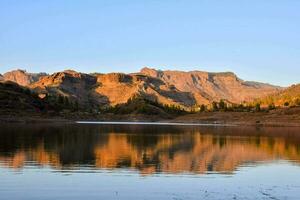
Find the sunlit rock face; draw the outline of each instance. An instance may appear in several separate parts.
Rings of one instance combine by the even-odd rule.
[[[90,101],[89,96],[90,98],[91,89],[96,83],[96,78],[93,76],[87,74],[81,73],[71,70],[67,70],[55,73],[51,75],[42,77],[39,81],[35,82],[28,86],[36,92],[40,94],[51,94],[60,95],[68,97],[72,100],[77,100],[80,104],[85,105],[89,104]]]
[[[125,103],[131,98],[135,96],[142,96],[146,99],[159,102],[163,104],[181,105],[185,107],[190,106],[195,104],[194,98],[188,93],[182,92],[166,84],[162,81],[156,78],[143,75],[135,74],[109,73],[111,74],[97,75],[97,86],[94,91],[99,96],[106,98],[107,104],[116,105],[116,104]],[[106,100],[104,99],[102,102]]]
[[[78,101],[79,104],[87,107],[112,106],[124,103],[137,96],[142,96],[143,98],[163,104],[174,105],[179,106],[188,110],[194,106],[204,104],[210,104],[214,101],[219,101],[223,99],[230,103],[238,103],[250,101],[259,97],[278,92],[281,88],[267,84],[244,81],[238,78],[235,74],[230,72],[218,73],[213,73],[198,71],[185,72],[179,71],[162,71],[149,68],[144,68],[138,73],[126,74],[122,73],[118,73],[98,74],[100,73],[89,74],[78,72],[71,70],[67,70],[47,75],[43,73],[36,74],[28,73],[23,70],[15,70],[4,74],[2,79],[13,81],[20,85],[29,87],[40,95],[51,94],[60,95],[68,97],[73,101]]]
[[[19,70],[14,70],[6,73],[3,75],[3,79],[6,81],[12,81],[17,83],[22,86],[28,86],[28,85],[37,81],[42,77],[48,75],[45,73],[28,73],[24,70],[21,70],[17,69]]]
[[[149,76],[158,78],[164,82],[168,85],[171,85],[178,89],[179,91],[188,92],[192,94],[198,104],[207,104],[213,101],[219,101],[220,99],[224,99],[234,103],[238,103],[246,101],[250,101],[256,98],[262,97],[266,95],[271,94],[281,89],[280,88],[272,85],[254,82],[244,81],[238,78],[234,73],[230,72],[213,73],[200,71],[192,71],[188,72],[178,71],[161,71],[149,68],[143,68],[140,73],[144,74]]]
[[[281,159],[300,163],[300,153],[299,149],[300,139],[298,135],[292,134],[293,130],[279,129],[277,133],[269,130],[256,130],[252,128],[218,130],[206,128],[200,129],[191,128],[187,129],[162,128],[158,129],[131,127],[120,128],[110,127],[62,127],[58,126],[50,128],[37,126],[33,128],[19,128],[11,129],[0,135],[0,164],[5,167],[21,168],[28,164],[43,166],[49,166],[59,169],[75,169],[82,166],[89,166],[94,169],[121,169],[138,170],[141,174],[164,173],[191,173],[200,174],[209,172],[232,173],[240,166],[251,163],[252,164],[263,161],[271,161]]]

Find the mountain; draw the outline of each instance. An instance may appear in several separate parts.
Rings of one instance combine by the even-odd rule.
[[[96,77],[87,74],[81,73],[71,70],[67,70],[55,73],[51,75],[41,77],[38,81],[33,83],[27,86],[42,96],[47,94],[52,95],[59,95],[68,97],[72,100],[76,100],[82,105],[89,105],[91,100],[90,95],[92,90],[96,83]]]
[[[3,74],[3,79],[7,81],[12,81],[18,83],[19,85],[26,86],[30,84],[39,80],[39,78],[48,75],[45,73],[28,73],[24,70],[17,69],[19,70],[14,70]]]
[[[274,94],[269,95],[263,98],[258,99],[255,101],[261,104],[261,105],[266,106],[273,104],[276,106],[299,106],[300,104],[300,84],[296,84],[298,85],[293,85],[285,89]]]
[[[125,103],[130,99],[138,96],[142,96],[146,99],[153,101],[157,101],[163,104],[172,104],[186,106],[190,106],[195,104],[194,98],[188,93],[179,91],[175,88],[167,86],[164,82],[159,79],[148,76],[136,74],[111,73],[107,74],[86,74],[77,72],[70,70],[66,70],[66,71],[55,73],[51,75],[42,77],[39,81],[29,85],[31,89],[40,94],[50,94],[66,96],[73,100],[77,100],[82,106],[115,105]]]
[[[142,96],[147,99],[154,101],[157,101],[163,104],[172,104],[186,106],[190,106],[196,103],[193,96],[189,93],[184,91],[180,91],[172,86],[167,84],[163,81],[157,78],[141,74],[129,74],[113,73],[108,74],[100,75],[97,76],[97,85],[94,91],[94,94],[102,96],[106,99],[105,103],[114,105],[127,102],[127,100],[135,96]]]
[[[208,104],[214,101],[218,101],[222,99],[226,100],[233,103],[238,103],[251,101],[251,100],[265,96],[281,90],[281,88],[273,85],[255,82],[244,81],[240,79],[232,72],[214,73],[199,71],[184,72],[180,71],[162,71],[149,68],[143,68],[140,73],[149,76],[154,77],[164,82],[167,86],[176,88],[178,91],[190,93],[194,98],[195,102],[198,104]]]
[[[185,72],[179,71],[162,71],[149,68],[143,68],[140,72],[131,74],[117,73],[100,74],[98,73],[89,74],[77,72],[72,70],[67,70],[49,75],[28,73],[22,70],[17,70],[4,74],[4,80],[9,80],[14,81],[21,85],[25,85],[29,88],[43,97],[51,95],[67,97],[72,102],[78,102],[79,105],[90,108],[96,108],[108,106],[113,106],[119,104],[123,104],[137,97],[141,97],[146,100],[163,104],[182,107],[183,108],[190,108],[195,105],[208,104],[223,99],[229,102],[235,103],[248,102],[280,91],[283,88],[262,83],[244,81],[240,79],[232,72],[214,73],[198,71]]]

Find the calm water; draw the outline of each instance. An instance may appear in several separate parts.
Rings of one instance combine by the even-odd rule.
[[[300,199],[300,128],[275,128],[192,126],[169,125],[113,124],[107,125],[103,124],[31,125],[11,124],[9,125],[0,125],[0,199],[101,199],[168,199],[172,200],[187,199]]]

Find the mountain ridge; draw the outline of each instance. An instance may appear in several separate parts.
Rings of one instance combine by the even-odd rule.
[[[174,105],[186,108],[202,104],[207,105],[215,101],[225,100],[232,103],[236,103],[249,102],[262,97],[281,91],[281,87],[275,86],[268,84],[250,81],[244,81],[232,72],[208,72],[195,70],[187,72],[182,71],[168,70],[164,71],[146,67],[139,72],[126,74],[124,73],[109,73],[105,74],[101,73],[83,73],[72,70],[66,70],[52,74],[38,73],[29,73],[24,70],[14,70],[3,75],[3,81],[9,80],[31,89],[42,97],[46,95],[60,95],[68,97],[72,100],[77,101],[80,105],[97,107],[100,106],[112,106],[124,103],[136,96],[141,96],[146,99],[168,105]]]

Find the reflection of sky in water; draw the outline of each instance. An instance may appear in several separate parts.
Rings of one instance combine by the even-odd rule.
[[[269,199],[273,198],[282,199],[286,198],[291,199],[297,199],[300,195],[300,167],[284,161],[265,164],[259,165],[255,167],[242,167],[237,170],[235,175],[224,175],[218,174],[204,175],[168,175],[160,174],[148,176],[141,176],[137,173],[115,170],[111,173],[100,170],[98,173],[54,173],[53,169],[45,168],[42,169],[30,168],[23,169],[21,173],[12,169],[4,168],[0,169],[1,177],[0,183],[1,187],[0,191],[1,199],[24,199],[25,196],[29,199],[45,198],[53,199],[57,198],[70,199],[165,199],[232,199],[236,197],[238,199],[244,198],[251,199],[264,198]]]

